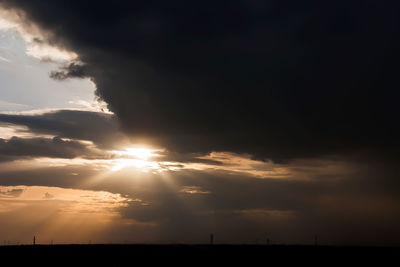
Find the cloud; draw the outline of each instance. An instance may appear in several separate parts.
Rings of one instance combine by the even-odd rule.
[[[24,190],[22,189],[8,189],[10,190],[6,190],[2,192],[1,190],[0,192],[0,198],[17,198],[22,194]]]
[[[0,61],[3,61],[8,63],[11,61],[5,58],[0,56]]]
[[[253,242],[257,238],[264,241],[268,236],[272,242],[289,243],[312,243],[314,234],[318,234],[322,244],[396,244],[400,233],[398,227],[400,220],[398,213],[399,193],[400,184],[397,175],[391,171],[386,171],[387,166],[366,168],[363,162],[347,160],[341,161],[326,161],[312,160],[290,163],[273,167],[285,168],[287,175],[283,178],[265,176],[261,179],[250,174],[228,170],[207,169],[203,170],[183,169],[176,171],[166,170],[162,172],[145,172],[129,167],[113,172],[101,167],[96,163],[91,164],[83,163],[37,166],[30,168],[20,163],[11,163],[0,168],[0,184],[12,186],[21,184],[91,190],[115,193],[134,200],[118,210],[119,219],[134,223],[119,226],[111,231],[104,231],[103,235],[109,235],[107,240],[128,240],[134,242],[206,242],[210,232],[214,233],[218,242]],[[42,199],[45,192],[58,196],[47,189],[37,197]],[[152,225],[143,230],[142,225]]]
[[[174,240],[170,242],[199,242],[211,232],[215,233],[220,242],[253,242],[257,238],[263,239],[269,237],[276,242],[287,242],[312,243],[312,236],[317,234],[328,244],[355,244],[364,242],[371,244],[396,242],[394,237],[399,235],[396,225],[400,218],[396,213],[396,206],[399,200],[397,193],[371,188],[379,183],[381,177],[364,173],[357,177],[346,172],[334,179],[323,179],[323,175],[315,174],[310,169],[306,172],[314,181],[295,181],[291,179],[258,179],[250,176],[238,175],[227,172],[215,172],[187,170],[168,174],[175,187],[165,187],[165,178],[149,175],[145,177],[137,177],[138,181],[145,178],[149,181],[131,189],[137,197],[151,203],[147,206],[131,205],[122,209],[122,216],[143,222],[158,222],[157,230],[161,233],[160,240]],[[182,188],[199,188],[212,192],[208,194],[179,194]],[[382,216],[388,219],[388,224],[384,226],[379,219]],[[381,229],[378,235],[369,235],[374,229]],[[373,191],[365,190],[368,186]],[[353,226],[358,224],[357,231]],[[365,181],[368,175],[369,181]]]
[[[0,108],[3,109],[8,109],[12,108],[16,109],[24,107],[25,108],[28,106],[23,104],[12,103],[5,101],[0,100]],[[1,61],[1,57],[0,59]]]
[[[208,155],[205,153],[179,153],[172,151],[161,151],[163,152],[158,152],[156,157],[153,158],[157,160],[158,161],[162,161],[178,163],[197,163],[209,165],[221,165],[221,162],[217,160],[210,158],[206,158],[204,157]]]
[[[43,0],[40,6],[32,1],[2,0],[2,7],[22,11],[23,24],[34,23],[43,33],[42,42],[75,52],[79,58],[50,74],[56,80],[89,77],[96,85],[98,95],[115,115],[91,112],[65,110],[33,115],[1,114],[0,121],[28,127],[29,131],[78,140],[92,141],[99,148],[114,149],[123,138],[118,126],[134,141],[142,141],[167,149],[159,158],[183,166],[188,163],[208,164],[209,168],[200,170],[188,169],[170,170],[160,173],[144,173],[128,168],[108,173],[105,179],[96,166],[67,166],[30,169],[0,169],[1,184],[35,184],[86,188],[126,194],[145,203],[133,202],[120,210],[123,219],[153,225],[138,235],[142,241],[151,236],[151,241],[197,242],[213,231],[221,242],[240,242],[268,235],[278,242],[306,242],[316,234],[332,243],[397,244],[400,236],[398,206],[399,200],[398,157],[400,128],[399,124],[397,67],[399,59],[398,16],[398,3],[360,3],[341,0],[330,3],[310,1],[185,1],[154,1],[111,4],[107,1],[96,1],[96,5],[61,0],[57,1]],[[17,140],[23,150],[36,155],[69,156],[78,155],[75,143],[60,142],[61,149],[31,149],[39,140]],[[248,158],[232,163],[232,158],[210,157],[212,151],[229,152],[264,160],[270,164],[252,163]],[[124,237],[138,227],[114,229],[114,236]],[[274,167],[283,170],[284,176],[267,175]],[[251,168],[263,171],[254,176],[250,172]],[[4,139],[1,144],[12,152]]]
[[[51,194],[47,192],[46,192],[43,197],[45,199],[53,199],[54,197],[55,196]]]
[[[258,1],[230,1],[208,2],[154,1],[143,4],[136,3],[111,4],[107,1],[97,1],[95,6],[80,3],[72,4],[68,1],[49,1],[43,1],[44,8],[26,1],[3,1],[3,7],[23,10],[27,21],[36,23],[46,34],[43,41],[76,52],[82,64],[72,63],[51,75],[57,79],[90,77],[97,84],[97,94],[109,104],[109,108],[117,115],[125,131],[135,137],[144,137],[173,151],[184,153],[203,153],[213,151],[227,151],[251,154],[258,158],[282,162],[296,158],[316,157],[321,155],[346,153],[364,148],[386,151],[398,146],[399,127],[395,120],[398,114],[397,106],[398,91],[393,89],[398,82],[394,71],[399,57],[396,18],[397,3],[350,3],[341,0],[334,3],[290,2],[269,1],[267,6]]]
[[[101,150],[124,149],[133,144],[142,141],[134,138],[130,138],[120,130],[118,121],[115,115],[109,113],[88,111],[84,110],[41,110],[34,112],[0,113],[0,126],[4,137],[23,137],[36,138],[34,137],[48,138],[55,136],[62,138],[71,139],[77,141],[88,141],[93,142],[95,146]],[[158,161],[181,163],[196,163],[214,165],[218,165],[222,163],[211,158],[205,158],[208,153],[183,153],[164,150],[158,152],[154,159]]]
[[[208,194],[212,193],[210,191],[206,191],[201,188],[202,187],[196,186],[184,186],[180,191],[180,192],[188,194]]]
[[[0,122],[9,123],[28,127],[28,130],[36,134],[44,134],[56,136],[63,138],[91,141],[100,147],[109,148],[115,146],[118,142],[122,144],[125,138],[119,130],[118,124],[114,116],[111,114],[99,112],[82,111],[76,110],[57,110],[50,112],[44,112],[36,114],[0,114]]]
[[[120,207],[125,205],[131,200],[116,194],[112,194],[108,192],[59,188],[55,187],[27,186],[6,187],[0,186],[0,191],[13,192],[21,192],[18,196],[3,198],[0,193],[1,204],[0,213],[1,226],[0,233],[7,240],[12,240],[14,244],[18,242],[28,244],[32,242],[32,236],[36,235],[36,242],[42,244],[56,243],[73,242],[86,243],[91,239],[97,239],[97,243],[99,238],[108,227],[113,227],[123,223],[116,215],[116,210]]]
[[[63,67],[62,66],[60,71],[53,71],[50,73],[50,77],[56,80],[64,80],[70,78],[85,78],[86,76],[84,68],[84,66],[74,63],[70,63],[70,64]]]
[[[69,159],[77,157],[100,157],[101,154],[96,152],[85,144],[77,141],[63,140],[59,137],[49,138],[26,138],[12,137],[10,140],[0,139],[0,161],[7,161],[29,157],[30,158],[42,157],[63,158],[67,158]]]

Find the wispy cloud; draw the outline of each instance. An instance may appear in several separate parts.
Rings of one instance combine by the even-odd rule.
[[[10,60],[0,56],[0,61],[3,61],[9,63],[10,61]]]

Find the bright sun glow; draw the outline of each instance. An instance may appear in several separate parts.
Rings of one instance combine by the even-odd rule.
[[[142,160],[147,160],[152,156],[156,155],[154,152],[158,150],[153,150],[146,148],[127,148],[126,150],[126,154]]]
[[[161,150],[145,148],[141,147],[137,147],[133,148],[127,148],[122,151],[118,151],[114,152],[120,157],[115,161],[115,165],[112,168],[113,171],[117,171],[129,167],[134,167],[139,169],[143,169],[144,171],[151,170],[156,170],[160,169],[158,162],[151,160],[152,157],[158,156],[157,152],[160,152]]]

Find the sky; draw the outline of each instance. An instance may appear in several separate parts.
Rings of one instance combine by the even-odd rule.
[[[208,243],[211,232],[216,243],[250,244],[271,242],[277,244],[314,244],[316,235],[320,245],[400,245],[400,191],[398,101],[399,97],[397,73],[399,56],[399,4],[380,1],[264,1],[260,0],[232,1],[129,1],[0,0],[0,241],[5,244],[31,243],[34,235],[37,243]]]

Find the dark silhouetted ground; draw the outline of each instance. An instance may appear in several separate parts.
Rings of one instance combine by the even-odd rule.
[[[33,266],[92,266],[100,264],[104,266],[143,266],[143,264],[162,266],[170,263],[188,266],[195,265],[208,265],[217,264],[223,266],[238,264],[242,266],[268,265],[275,266],[291,264],[291,265],[306,264],[305,266],[338,266],[350,264],[356,265],[369,263],[379,266],[387,266],[389,262],[394,266],[399,264],[400,248],[372,247],[338,247],[322,246],[240,245],[35,245],[22,245],[18,246],[0,246],[0,260],[11,260],[16,267],[24,263]]]

